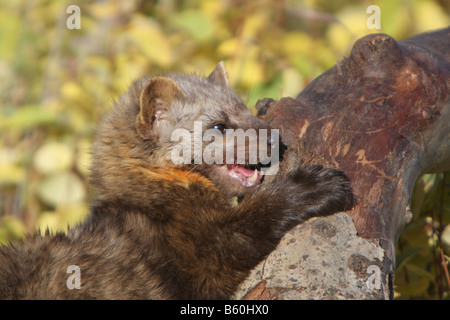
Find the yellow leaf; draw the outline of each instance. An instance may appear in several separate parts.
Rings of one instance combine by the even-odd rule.
[[[138,79],[144,76],[145,71],[148,67],[148,60],[143,54],[133,53],[118,53],[114,58],[114,64],[116,71],[114,76],[112,80],[114,85],[114,87],[117,92],[122,92],[136,79]]]
[[[367,34],[375,32],[380,32],[380,30],[374,29],[373,30],[367,29],[366,21],[369,16],[366,12],[366,7],[363,5],[354,5],[356,6],[347,7],[337,13],[337,18],[340,23],[338,24],[332,24],[329,29],[326,36],[333,48],[343,54],[347,54],[350,50],[356,40]]]
[[[282,75],[283,79],[283,85],[281,93],[282,98],[283,97],[293,97],[295,98],[304,86],[302,77],[297,70],[291,68],[287,68],[283,71]]]
[[[312,38],[304,32],[294,31],[296,32],[289,32],[283,36],[280,42],[282,46],[283,50],[286,55],[294,55],[301,54],[306,55],[310,53],[312,49]]]
[[[60,231],[59,224],[60,219],[57,213],[53,211],[47,211],[40,213],[37,223],[37,228],[43,236],[47,230],[49,230],[51,234],[52,233],[59,231]]]
[[[222,42],[217,49],[217,51],[220,56],[229,57],[233,56],[235,54],[239,47],[239,40],[236,38],[232,38]]]
[[[438,3],[431,1],[417,1],[414,7],[414,17],[415,22],[414,24],[417,29],[417,33],[428,31],[441,28],[448,27],[450,21],[449,17],[445,14],[441,8]]]
[[[224,2],[220,1],[203,1],[201,5],[202,10],[205,14],[214,19],[216,18],[220,18],[220,16],[226,9],[226,5]]]
[[[66,233],[69,227],[76,225],[82,222],[87,216],[89,212],[87,205],[83,204],[73,204],[75,205],[63,206],[54,211],[45,211],[40,213],[37,224],[37,227],[43,235],[47,229],[52,233],[58,232],[62,232]]]
[[[87,177],[89,175],[92,158],[91,153],[91,143],[87,140],[83,140],[78,143],[78,152],[76,162],[77,169],[85,176]]]
[[[0,245],[8,243],[10,241],[17,240],[23,237],[26,231],[24,223],[20,220],[15,217],[8,215],[0,218]]]
[[[51,207],[56,207],[80,203],[84,200],[86,192],[85,187],[80,179],[74,174],[70,172],[64,172],[51,175],[41,181],[38,186],[37,193],[40,199]]]
[[[61,216],[61,221],[60,223],[61,231],[66,231],[68,226],[73,226],[80,223],[87,217],[89,213],[89,209],[87,205],[83,203],[79,203],[81,204],[77,204],[61,208],[58,210]]]
[[[70,100],[77,100],[82,94],[83,96],[83,91],[79,84],[75,82],[71,81],[67,81],[62,85],[61,92],[63,98]]]
[[[396,39],[401,39],[406,34],[411,32],[410,28],[411,22],[411,13],[412,9],[415,5],[414,2],[407,3],[407,2],[387,0],[381,0],[376,4],[380,7],[382,32],[388,34]]]
[[[116,2],[95,2],[97,3],[93,3],[88,6],[89,10],[89,11],[95,18],[100,19],[107,19],[120,13],[120,8],[117,4]]]
[[[245,59],[243,60],[239,60],[230,64],[229,73],[230,79],[233,80],[233,79],[241,85],[248,88],[255,84],[263,81],[263,70],[261,65],[259,62],[252,59]]]
[[[25,172],[23,168],[23,167],[13,164],[4,164],[0,163],[0,186],[3,185],[14,185],[19,183],[23,180],[25,176]]]
[[[149,60],[163,68],[167,68],[172,62],[172,54],[170,45],[167,39],[168,38],[160,29],[157,25],[142,21],[138,19],[137,20],[129,31],[129,33],[134,42],[142,51]]]
[[[265,29],[268,24],[269,13],[266,11],[261,11],[247,17],[245,21],[242,33],[242,36],[250,38],[255,36],[260,32]]]
[[[69,169],[72,164],[74,156],[72,148],[65,144],[56,142],[53,142],[42,145],[36,152],[34,156],[33,163],[35,168],[39,173],[44,174],[49,174],[55,172],[60,172]]]

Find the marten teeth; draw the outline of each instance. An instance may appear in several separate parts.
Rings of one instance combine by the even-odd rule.
[[[252,177],[248,178],[247,180],[252,183],[257,181],[258,175],[258,171],[259,170],[255,169],[254,174],[253,173]]]

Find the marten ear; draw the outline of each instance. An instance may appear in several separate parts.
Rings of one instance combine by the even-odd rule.
[[[229,86],[228,77],[224,62],[222,61],[220,62],[219,62],[215,68],[211,73],[208,78],[208,81],[214,84],[228,87]]]
[[[186,97],[185,93],[177,83],[173,79],[165,77],[155,77],[148,82],[142,91],[140,97],[140,111],[136,119],[136,129],[142,138],[147,139],[158,138],[158,131],[161,130],[160,126],[165,119],[168,111],[173,100],[178,99],[182,99]]]

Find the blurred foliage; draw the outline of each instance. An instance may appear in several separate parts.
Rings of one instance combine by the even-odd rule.
[[[41,230],[65,231],[68,225],[82,220],[87,216],[90,193],[88,185],[90,156],[89,152],[96,123],[118,96],[138,77],[167,72],[195,72],[207,75],[220,60],[225,61],[232,85],[252,109],[258,98],[295,96],[312,80],[348,54],[354,42],[367,33],[386,32],[398,40],[425,31],[448,26],[450,3],[442,0],[364,1],[287,0],[259,1],[229,0],[91,1],[29,0],[14,1],[0,0],[0,243],[17,240],[25,233]],[[399,261],[396,281],[398,298],[448,298],[448,288],[443,278],[438,249],[443,248],[447,258],[450,242],[450,214],[449,177],[447,173],[445,196],[441,198],[444,182],[443,175],[427,175],[418,182],[413,200],[414,220],[406,229],[399,243]],[[381,30],[370,30],[366,28],[367,6],[377,4],[381,10]],[[66,13],[67,6],[74,4],[81,8],[81,29],[68,29],[65,24],[71,13]]]
[[[405,227],[397,246],[396,277],[395,281],[397,298],[406,299],[449,299],[449,284],[443,266],[443,261],[449,267],[450,243],[450,173],[441,174],[426,174],[417,181],[413,193],[411,207],[413,214],[413,221]],[[443,258],[441,254],[442,248]]]

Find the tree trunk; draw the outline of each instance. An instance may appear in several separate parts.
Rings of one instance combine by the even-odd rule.
[[[363,37],[356,42],[349,56],[316,79],[295,98],[283,98],[277,102],[264,101],[259,113],[265,113],[264,118],[275,128],[279,128],[285,144],[291,147],[290,152],[303,149],[342,169],[350,178],[359,203],[352,211],[324,218],[313,219],[294,229],[284,237],[278,248],[256,268],[237,294],[236,298],[266,299],[388,299],[393,297],[396,243],[404,226],[411,220],[410,201],[415,180],[422,174],[450,170],[450,27],[398,42],[386,34],[374,34]],[[300,145],[300,149],[291,146]],[[302,157],[302,151],[297,156]]]

